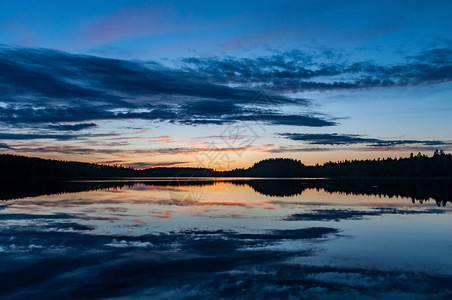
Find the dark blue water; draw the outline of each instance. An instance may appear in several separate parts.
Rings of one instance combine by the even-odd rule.
[[[392,298],[403,299],[452,298],[452,215],[449,203],[438,204],[434,199],[419,201],[411,198],[361,193],[343,193],[308,187],[292,193],[287,186],[281,186],[281,193],[261,192],[267,187],[278,188],[278,182],[266,183],[259,187],[229,182],[190,185],[182,184],[155,184],[151,181],[88,191],[47,195],[9,200],[0,203],[0,295],[8,299],[35,298],[155,298],[159,299],[190,298],[268,298],[347,299]]]

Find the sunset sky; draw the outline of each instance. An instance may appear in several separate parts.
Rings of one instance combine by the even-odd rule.
[[[0,7],[0,152],[49,158],[124,165],[139,168],[163,166],[209,167],[220,169],[247,167],[262,159],[273,157],[291,157],[310,164],[347,159],[408,156],[410,152],[432,154],[435,149],[452,151],[452,1],[337,1],[16,1],[2,0]]]

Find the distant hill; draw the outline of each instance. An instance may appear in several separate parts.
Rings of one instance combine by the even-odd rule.
[[[18,156],[16,155],[2,154],[0,157],[0,177],[7,178],[22,178],[78,178],[82,179],[87,178],[127,177],[137,176],[137,171],[133,169],[115,166],[110,166],[88,163],[44,159],[31,157]]]
[[[241,177],[274,177],[278,178],[301,177],[333,178],[340,177],[351,177],[355,178],[370,177],[386,178],[390,177],[407,178],[452,178],[452,155],[439,151],[435,151],[434,155],[430,157],[421,154],[415,155],[412,154],[409,158],[403,158],[395,159],[391,158],[371,160],[347,160],[339,162],[329,162],[322,165],[310,166],[303,165],[299,160],[287,159],[270,159],[261,161],[257,163],[250,168],[221,172],[216,172],[220,175],[226,177],[232,176]]]
[[[205,168],[184,168],[174,167],[166,168],[160,167],[141,170],[137,170],[120,166],[110,166],[88,163],[44,159],[5,154],[0,155],[0,178],[45,178],[49,179],[56,178],[87,179],[129,177],[262,177],[269,178],[322,177],[335,178],[339,177],[352,178],[368,178],[372,177],[385,178],[393,177],[404,178],[452,178],[452,155],[439,151],[435,151],[434,155],[430,157],[420,154],[412,155],[408,158],[367,160],[357,160],[326,163],[322,165],[307,166],[298,160],[283,158],[268,159],[261,161],[246,169],[238,169],[227,171],[215,171]]]
[[[272,177],[279,178],[302,177],[307,174],[307,168],[301,161],[292,159],[282,158],[276,158],[264,160],[254,164],[253,166],[247,169],[241,169],[223,172],[218,172],[220,175],[228,177],[228,176],[245,177]]]

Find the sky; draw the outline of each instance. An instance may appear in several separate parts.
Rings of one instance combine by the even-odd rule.
[[[296,158],[309,165],[330,161],[408,156],[411,152],[429,154],[438,149],[450,153],[452,149],[452,25],[450,1],[95,1],[38,1],[2,0],[0,7],[0,152],[48,158],[121,165],[142,168],[162,166],[207,167],[221,170],[249,166],[262,159],[277,157]]]

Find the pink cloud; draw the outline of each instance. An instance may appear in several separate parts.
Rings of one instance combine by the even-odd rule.
[[[78,40],[75,46],[84,47],[99,44],[104,44],[117,39],[129,37],[185,32],[203,28],[201,24],[190,22],[192,23],[185,22],[172,5],[167,4],[155,5],[141,7],[129,7],[123,8],[109,15],[104,16],[92,22],[87,23],[80,31],[76,33]]]
[[[130,221],[132,222],[145,225],[147,224],[147,222],[139,219],[134,219]]]
[[[3,26],[5,30],[9,31],[13,33],[15,38],[12,42],[12,44],[15,44],[23,46],[32,47],[36,45],[37,40],[36,33],[29,27],[25,26],[22,22],[16,20],[7,23]]]

